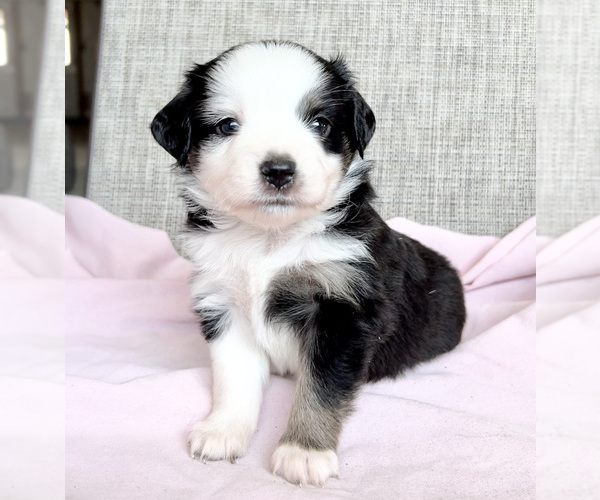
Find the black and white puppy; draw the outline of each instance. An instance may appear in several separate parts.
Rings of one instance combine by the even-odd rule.
[[[272,458],[273,471],[293,483],[320,485],[338,473],[337,446],[343,421],[351,411],[355,397],[364,383],[398,375],[405,369],[454,348],[459,341],[465,317],[462,287],[457,274],[444,258],[410,238],[391,230],[369,204],[374,194],[369,182],[370,164],[361,157],[375,130],[375,115],[354,86],[353,78],[342,59],[327,60],[294,43],[271,41],[238,45],[215,59],[188,72],[181,91],[154,118],[151,128],[156,141],[176,159],[188,212],[185,250],[197,268],[192,290],[196,310],[211,353],[213,376],[213,405],[211,414],[192,428],[189,439],[192,457],[203,461],[227,459],[232,461],[244,454],[257,427],[262,397],[270,372],[296,374],[297,382],[289,423]]]

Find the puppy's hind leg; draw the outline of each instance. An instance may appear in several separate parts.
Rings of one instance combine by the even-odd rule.
[[[256,429],[263,395],[263,391],[269,376],[269,363],[265,353],[258,348],[243,325],[232,321],[228,328],[216,338],[210,341],[213,379],[213,405],[211,413],[206,420],[196,423],[189,434],[190,451],[192,458],[203,461],[228,459],[233,462],[244,454]]]

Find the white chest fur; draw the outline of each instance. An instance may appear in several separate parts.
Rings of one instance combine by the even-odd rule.
[[[301,270],[306,265],[318,266],[331,262],[347,262],[368,258],[367,251],[362,242],[342,236],[334,236],[327,233],[323,225],[313,221],[298,225],[285,231],[263,229],[237,222],[226,229],[199,232],[188,235],[185,248],[193,261],[197,272],[191,289],[198,309],[211,308],[226,311],[238,325],[242,324],[248,335],[268,356],[274,370],[279,373],[296,372],[299,362],[299,347],[297,338],[284,328],[266,322],[264,313],[270,285],[275,275],[287,269]]]

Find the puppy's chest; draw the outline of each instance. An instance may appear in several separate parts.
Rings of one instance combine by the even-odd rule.
[[[266,303],[269,297],[270,285],[279,274],[302,261],[301,243],[292,244],[262,235],[246,234],[211,233],[197,236],[193,244],[192,256],[197,272],[192,288],[192,293],[201,316],[205,308],[220,308],[224,313],[233,315],[237,326],[242,327],[267,354],[271,360],[275,371],[283,373],[297,370],[298,361],[298,349],[296,337],[283,326],[270,324],[265,317]]]
[[[263,303],[267,294],[271,280],[288,265],[293,265],[293,262],[282,262],[281,256],[271,248],[268,239],[262,239],[256,238],[243,240],[227,238],[226,235],[207,235],[193,256],[194,262],[198,271],[194,285],[194,296],[202,296],[207,294],[220,295],[228,302],[228,306],[246,318],[251,320],[256,311],[257,307]]]
[[[213,232],[191,235],[188,240],[188,249],[197,271],[192,290],[200,316],[203,310],[213,315],[220,312],[233,318],[237,325],[241,325],[270,358],[277,372],[295,371],[298,364],[298,342],[290,327],[268,321],[265,313],[274,283],[278,282],[278,293],[286,293],[279,285],[283,283],[292,288],[299,287],[302,280],[317,284],[327,294],[351,296],[350,283],[355,282],[357,277],[353,272],[349,263],[368,258],[368,251],[361,241],[341,235],[333,235],[313,230],[309,225],[293,233],[272,235],[250,229]],[[290,295],[298,296],[295,290],[291,290]]]

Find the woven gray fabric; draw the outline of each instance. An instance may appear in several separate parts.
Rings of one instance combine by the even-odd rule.
[[[539,20],[538,27],[538,97],[537,122],[538,192],[537,196],[538,234],[558,236],[592,217],[600,215],[600,3],[596,0],[539,0],[538,5]]]
[[[65,100],[64,93],[65,86],[64,73],[64,2],[57,0],[47,0],[45,30],[40,81],[37,98],[32,139],[32,151],[27,196],[57,211],[64,213],[65,152],[64,154],[65,136],[64,107]]]
[[[184,71],[194,62],[205,62],[230,46],[249,40],[286,39],[301,43],[326,57],[342,52],[359,80],[359,88],[375,112],[379,126],[366,154],[377,161],[373,179],[379,196],[378,206],[383,217],[403,216],[420,222],[469,233],[503,235],[535,212],[535,1],[495,0],[482,1],[460,0],[414,2],[410,0],[323,1],[169,1],[105,0],[92,144],[89,197],[119,216],[175,234],[183,221],[183,206],[175,197],[174,177],[169,173],[170,158],[152,139],[148,127],[155,113],[176,93]]]

